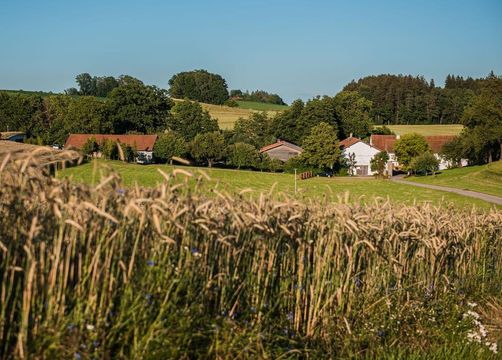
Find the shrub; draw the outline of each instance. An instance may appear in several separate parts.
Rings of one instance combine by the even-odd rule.
[[[371,159],[370,163],[371,167],[371,171],[374,172],[376,171],[379,177],[383,177],[385,173],[387,162],[388,164],[389,158],[388,154],[386,151],[382,151],[377,154]]]
[[[153,153],[154,156],[157,161],[164,162],[170,161],[173,156],[182,157],[186,156],[187,150],[187,145],[183,137],[175,132],[169,132],[159,136],[154,146]]]
[[[102,144],[101,146],[101,150],[103,157],[104,157],[111,160],[115,160],[119,159],[119,153],[118,146],[117,142],[110,139],[105,139]]]
[[[431,150],[426,140],[422,135],[414,133],[404,134],[399,140],[397,140],[394,146],[394,151],[396,155],[397,159],[402,167],[405,171],[411,170],[410,165],[412,159],[427,152]]]
[[[96,140],[97,139],[93,137],[89,137],[91,138],[88,138],[81,151],[83,155],[89,157],[98,152],[99,150],[99,146]]]
[[[238,142],[227,147],[227,151],[228,163],[232,166],[236,167],[239,169],[243,167],[246,168],[252,168],[257,167],[260,161],[260,157],[259,153],[254,146],[242,142]]]
[[[429,173],[435,173],[439,168],[439,161],[431,152],[427,152],[423,154],[416,157],[412,160],[410,164],[410,168],[415,174],[420,175],[426,175]]]
[[[224,105],[229,107],[233,107],[234,108],[239,106],[238,102],[232,99],[229,99],[225,101]]]

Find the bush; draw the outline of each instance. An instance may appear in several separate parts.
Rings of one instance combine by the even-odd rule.
[[[379,177],[383,177],[385,173],[386,167],[387,164],[389,160],[389,156],[387,152],[386,151],[382,151],[377,154],[371,159],[370,163],[371,167],[371,171],[374,172],[376,171]]]
[[[410,166],[412,159],[425,153],[431,150],[426,140],[422,135],[414,133],[404,134],[399,140],[397,140],[394,146],[394,149],[397,159],[404,170],[406,171],[410,170]]]
[[[232,99],[229,99],[225,101],[224,105],[229,107],[233,107],[234,108],[239,106],[238,102]]]
[[[228,163],[232,166],[239,168],[253,168],[257,167],[260,161],[260,156],[258,152],[255,147],[249,144],[240,142],[230,145],[227,149]]]
[[[99,146],[96,140],[96,138],[92,137],[88,138],[81,151],[83,155],[89,157],[93,156],[93,154],[99,152]]]
[[[427,152],[414,158],[413,158],[410,164],[410,168],[414,174],[419,175],[426,175],[429,173],[435,173],[439,168],[439,161],[431,152]]]
[[[169,132],[159,136],[154,146],[153,153],[155,159],[159,162],[166,162],[170,161],[173,156],[184,157],[187,153],[187,144],[182,136],[181,136],[175,132]]]
[[[119,159],[119,153],[118,146],[117,142],[110,139],[106,139],[102,144],[101,146],[101,150],[102,156],[106,158],[111,160],[115,160]]]

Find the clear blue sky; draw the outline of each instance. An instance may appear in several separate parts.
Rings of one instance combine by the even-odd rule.
[[[376,1],[280,0],[233,1],[211,0],[160,1],[102,0],[71,1],[67,0],[0,0],[0,88],[13,89],[59,91],[75,85],[74,76],[84,71],[96,75],[113,75],[128,74],[164,88],[172,75],[181,71],[202,68],[221,74],[227,81],[230,89],[261,89],[278,93],[288,101],[297,98],[306,99],[318,94],[334,95],[349,81],[366,75],[385,73],[422,75],[441,86],[447,73],[480,77],[493,70],[498,74],[502,74],[502,0],[423,0]]]

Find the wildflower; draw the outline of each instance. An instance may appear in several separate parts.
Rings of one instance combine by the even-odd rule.
[[[74,357],[76,360],[80,360],[82,358],[80,354],[77,352],[75,354],[74,352]]]
[[[201,257],[202,255],[198,250],[196,247],[192,247],[191,251],[192,255],[194,255],[196,257]]]
[[[115,191],[120,195],[124,195],[125,194],[125,190],[120,188]]]
[[[147,261],[147,264],[150,268],[151,267],[155,266],[155,261],[154,261],[150,259],[150,260]]]
[[[95,329],[94,325],[88,324],[86,326],[87,330],[91,331]]]
[[[380,328],[377,332],[377,336],[381,338],[385,338],[386,334],[385,330],[381,329]]]
[[[289,312],[287,316],[288,320],[291,322],[293,322],[294,318],[293,313],[291,312]]]
[[[99,347],[100,344],[99,341],[95,341],[97,340],[93,341],[93,345],[95,348]]]
[[[476,307],[477,305],[478,304],[474,302],[470,303],[472,302],[468,302],[467,305],[472,308]]]

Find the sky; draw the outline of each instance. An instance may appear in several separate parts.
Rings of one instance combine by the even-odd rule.
[[[229,89],[255,90],[260,89],[279,94],[288,102],[298,98],[307,99],[317,95],[334,95],[353,79],[385,73],[421,75],[442,85],[447,74],[477,77],[486,76],[491,70],[502,75],[502,0],[374,0],[331,1],[325,0],[185,0],[181,1],[163,0],[93,0],[79,1],[57,0],[0,0],[0,89],[33,90],[60,92],[75,85],[75,75],[84,72],[99,76],[127,74],[163,88],[168,88],[168,81],[176,72],[203,69],[222,75],[227,81]]]

